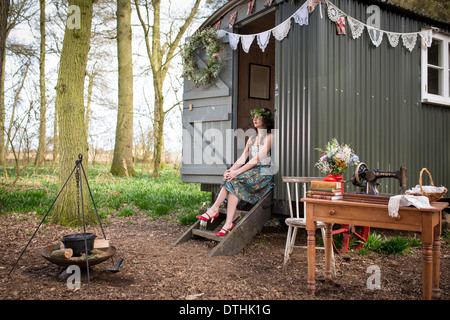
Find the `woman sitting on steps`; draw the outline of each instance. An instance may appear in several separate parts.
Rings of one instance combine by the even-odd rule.
[[[234,227],[233,220],[237,205],[240,199],[249,203],[254,204],[268,193],[273,187],[273,175],[270,170],[271,162],[270,154],[271,146],[271,130],[273,127],[273,116],[270,110],[265,108],[251,110],[251,114],[254,126],[257,130],[257,134],[249,138],[242,154],[232,166],[230,169],[226,170],[223,176],[224,182],[221,187],[218,197],[212,207],[207,210],[204,214],[196,216],[199,219],[213,222],[219,215],[219,207],[228,196],[227,207],[227,215],[225,223],[221,231],[217,232],[215,236],[226,236]],[[250,160],[246,162],[249,157],[250,154]]]

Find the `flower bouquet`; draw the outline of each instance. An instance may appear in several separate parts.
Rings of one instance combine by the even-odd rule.
[[[340,144],[334,137],[326,146],[325,150],[317,148],[322,154],[319,160],[315,165],[321,172],[326,174],[335,176],[338,175],[342,175],[351,165],[355,165],[359,163],[359,158],[349,146],[345,144]]]

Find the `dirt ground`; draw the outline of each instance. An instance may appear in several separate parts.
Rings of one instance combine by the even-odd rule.
[[[61,281],[58,276],[64,269],[49,262],[40,255],[40,249],[50,244],[58,243],[64,235],[83,231],[43,224],[10,276],[8,274],[39,223],[34,213],[0,215],[0,295],[0,300],[199,300],[420,300],[422,296],[422,263],[421,248],[413,248],[410,254],[396,256],[372,253],[367,255],[351,253],[336,255],[336,278],[330,283],[323,281],[323,251],[317,250],[316,291],[314,297],[307,294],[307,265],[305,249],[295,249],[286,273],[281,272],[287,229],[274,221],[269,222],[244,250],[237,255],[207,258],[208,253],[214,246],[214,241],[192,240],[177,246],[172,245],[187,228],[178,224],[172,216],[149,221],[144,215],[127,218],[110,218],[108,223],[103,225],[106,236],[117,249],[114,259],[124,258],[120,273],[110,273],[104,269],[113,267],[113,262],[109,260],[95,266],[96,274],[91,281],[89,290],[87,282],[83,282],[80,290],[69,290],[65,281]],[[440,283],[442,300],[450,300],[450,247],[447,240],[441,245]],[[381,274],[381,288],[374,290],[367,289],[367,280],[371,274],[367,272],[370,265],[379,266]],[[297,238],[300,245],[306,243],[306,233],[301,229]],[[100,228],[89,227],[86,232],[93,232],[102,237]],[[375,232],[392,236],[392,231],[379,230]],[[397,232],[394,234],[407,236],[412,234]]]

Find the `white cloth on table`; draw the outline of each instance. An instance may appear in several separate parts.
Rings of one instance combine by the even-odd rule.
[[[400,195],[390,197],[388,208],[389,216],[396,218],[398,214],[399,207],[409,206],[412,205],[419,209],[432,208],[429,202],[429,199],[425,196]]]

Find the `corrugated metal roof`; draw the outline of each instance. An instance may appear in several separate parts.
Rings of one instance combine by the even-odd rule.
[[[432,17],[426,15],[397,5],[385,0],[358,0],[359,2],[364,3],[368,5],[373,4],[379,5],[381,7],[389,10],[393,10],[394,12],[403,13],[411,17],[416,17],[414,18],[420,19],[427,23],[434,25],[438,25],[446,28],[450,28],[449,21],[441,21]],[[213,13],[200,27],[200,29],[212,25],[223,17],[234,8],[247,2],[250,0],[231,0]],[[277,0],[274,4],[286,1],[288,0]]]

